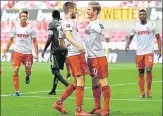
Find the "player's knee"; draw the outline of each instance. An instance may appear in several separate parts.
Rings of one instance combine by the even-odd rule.
[[[27,74],[25,75],[30,76],[31,75],[31,71],[25,73]]]
[[[102,87],[108,85],[108,83],[106,79],[107,78],[101,78],[103,79],[99,79],[100,84]]]
[[[56,75],[59,71],[56,69],[52,68],[51,70],[53,75]]]
[[[146,67],[146,72],[151,72],[152,71],[152,67]]]
[[[19,69],[19,67],[14,67],[14,75],[18,75]]]
[[[146,69],[139,69],[139,75],[144,75],[144,70]]]
[[[85,86],[85,81],[84,76],[78,76],[77,79],[77,86]]]

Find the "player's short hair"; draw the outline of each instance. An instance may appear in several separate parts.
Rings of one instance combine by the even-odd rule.
[[[28,11],[21,11],[19,14],[20,17],[22,13],[24,13],[28,15]]]
[[[67,14],[69,12],[70,8],[73,8],[77,5],[75,3],[71,2],[65,2],[63,6],[64,13]]]
[[[89,5],[93,8],[94,12],[96,10],[97,11],[97,15],[100,13],[101,9],[101,4],[100,6],[99,2],[92,1],[94,2],[89,2],[88,5]]]
[[[141,9],[140,8],[139,13],[142,12],[146,12],[146,10],[145,9]]]
[[[55,18],[60,19],[60,12],[58,10],[54,10],[52,13],[52,17]]]

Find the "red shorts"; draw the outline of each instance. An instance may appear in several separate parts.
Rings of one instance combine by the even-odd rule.
[[[107,78],[108,76],[108,65],[107,58],[105,57],[99,57],[97,58],[88,58],[88,62],[87,60],[88,64],[90,73],[92,77],[103,78]]]
[[[25,54],[19,53],[14,51],[12,55],[12,65],[15,66],[20,66],[22,62],[24,64],[26,68],[31,68],[33,63],[33,55],[31,54]]]
[[[148,53],[150,54],[142,55],[136,55],[136,65],[138,69],[144,69],[146,65],[147,66],[151,66],[152,68],[154,59],[154,54],[152,53]]]
[[[85,59],[85,56],[81,54],[78,55],[72,56],[71,56],[67,58],[67,61],[70,66],[72,72],[72,76],[75,77],[82,75],[90,74],[89,73],[89,69]]]

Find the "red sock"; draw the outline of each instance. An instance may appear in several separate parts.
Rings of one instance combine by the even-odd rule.
[[[82,110],[82,106],[84,93],[84,87],[82,86],[77,86],[76,89],[76,112],[81,112]]]
[[[15,91],[19,91],[19,79],[17,75],[13,75],[13,80]]]
[[[139,78],[138,82],[139,80],[139,87],[141,92],[143,93],[144,91],[144,76],[140,76],[140,74],[138,80]]]
[[[109,85],[105,85],[107,86],[103,86],[102,89],[104,100],[104,110],[109,111],[110,97],[110,92],[111,94],[110,87]]]
[[[94,100],[95,106],[95,108],[101,108],[101,101],[100,103],[101,97],[101,86],[99,84],[98,86],[92,87],[93,91]]]
[[[76,88],[73,84],[69,84],[66,89],[61,95],[58,101],[58,103],[62,103],[67,97],[71,95]]]
[[[146,72],[146,76],[147,88],[147,92],[151,92],[152,79],[152,72]]]

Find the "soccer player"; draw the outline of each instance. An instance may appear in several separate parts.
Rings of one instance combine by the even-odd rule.
[[[12,63],[14,68],[13,77],[14,84],[15,90],[15,96],[20,96],[19,91],[19,70],[21,63],[23,63],[25,67],[26,77],[26,84],[29,84],[30,82],[31,69],[32,67],[33,62],[32,47],[32,41],[36,52],[35,59],[38,59],[38,44],[36,38],[36,34],[34,29],[31,25],[27,23],[28,16],[28,12],[27,11],[23,11],[19,13],[20,23],[15,24],[15,25],[12,30],[10,40],[8,42],[6,47],[3,51],[3,57],[6,57],[6,53],[10,47],[13,42],[13,41],[15,37],[15,48],[12,57]]]
[[[54,108],[63,113],[66,114],[68,113],[64,107],[63,105],[63,101],[69,96],[72,94],[75,89],[76,89],[76,110],[75,115],[78,116],[87,116],[91,115],[87,113],[82,110],[83,98],[84,94],[85,76],[85,75],[89,73],[88,66],[86,62],[84,54],[85,52],[84,48],[82,44],[82,40],[77,30],[77,26],[75,21],[74,18],[76,18],[77,10],[76,5],[72,2],[67,2],[63,5],[63,9],[65,13],[65,19],[63,20],[62,27],[65,37],[65,43],[67,47],[68,51],[67,60],[70,65],[72,73],[72,75],[74,78],[74,83],[69,85],[59,98],[53,105]]]
[[[143,9],[139,11],[139,16],[140,22],[133,25],[132,29],[131,30],[130,35],[125,47],[126,52],[128,51],[129,47],[130,44],[134,36],[136,36],[137,44],[136,60],[136,64],[138,69],[139,77],[138,77],[140,92],[140,97],[143,98],[145,97],[144,85],[145,83],[144,78],[144,74],[146,70],[146,74],[147,90],[147,98],[151,98],[152,96],[151,90],[152,82],[152,72],[154,57],[154,36],[156,37],[158,44],[159,53],[159,57],[161,57],[162,52],[161,51],[161,39],[159,34],[157,30],[156,31],[156,27],[155,23],[147,21],[147,12]]]
[[[50,49],[51,56],[50,54],[51,68],[52,73],[54,76],[53,85],[52,89],[49,93],[49,95],[56,95],[56,90],[55,92],[58,82],[58,80],[62,83],[67,87],[69,84],[63,77],[60,73],[60,69],[62,69],[63,71],[64,65],[64,61],[65,63],[67,53],[67,49],[65,48],[60,48],[62,47],[58,44],[60,43],[59,40],[59,29],[61,26],[61,22],[59,21],[60,19],[60,12],[58,10],[54,10],[52,13],[53,20],[49,23],[48,30],[48,39],[45,45],[44,49],[42,53],[42,57],[44,57],[44,54],[50,44],[51,44],[51,51]]]
[[[103,24],[102,23],[98,18],[98,14],[100,13],[101,9],[101,7],[99,3],[97,2],[89,2],[87,10],[87,14],[90,21],[88,25],[85,30],[86,34],[84,38],[85,40],[85,44],[87,52],[88,58],[87,63],[88,61],[88,64],[92,79],[92,86],[94,101],[95,105],[91,112],[89,113],[92,114],[99,114],[103,116],[104,115],[109,115],[110,111],[109,113],[110,94],[110,87],[107,81],[108,73],[108,64],[105,51],[102,46],[102,41],[104,40],[107,42],[109,42],[109,35],[104,28]],[[104,106],[105,107],[101,108],[100,98],[101,100],[101,92],[103,93],[104,102]]]

